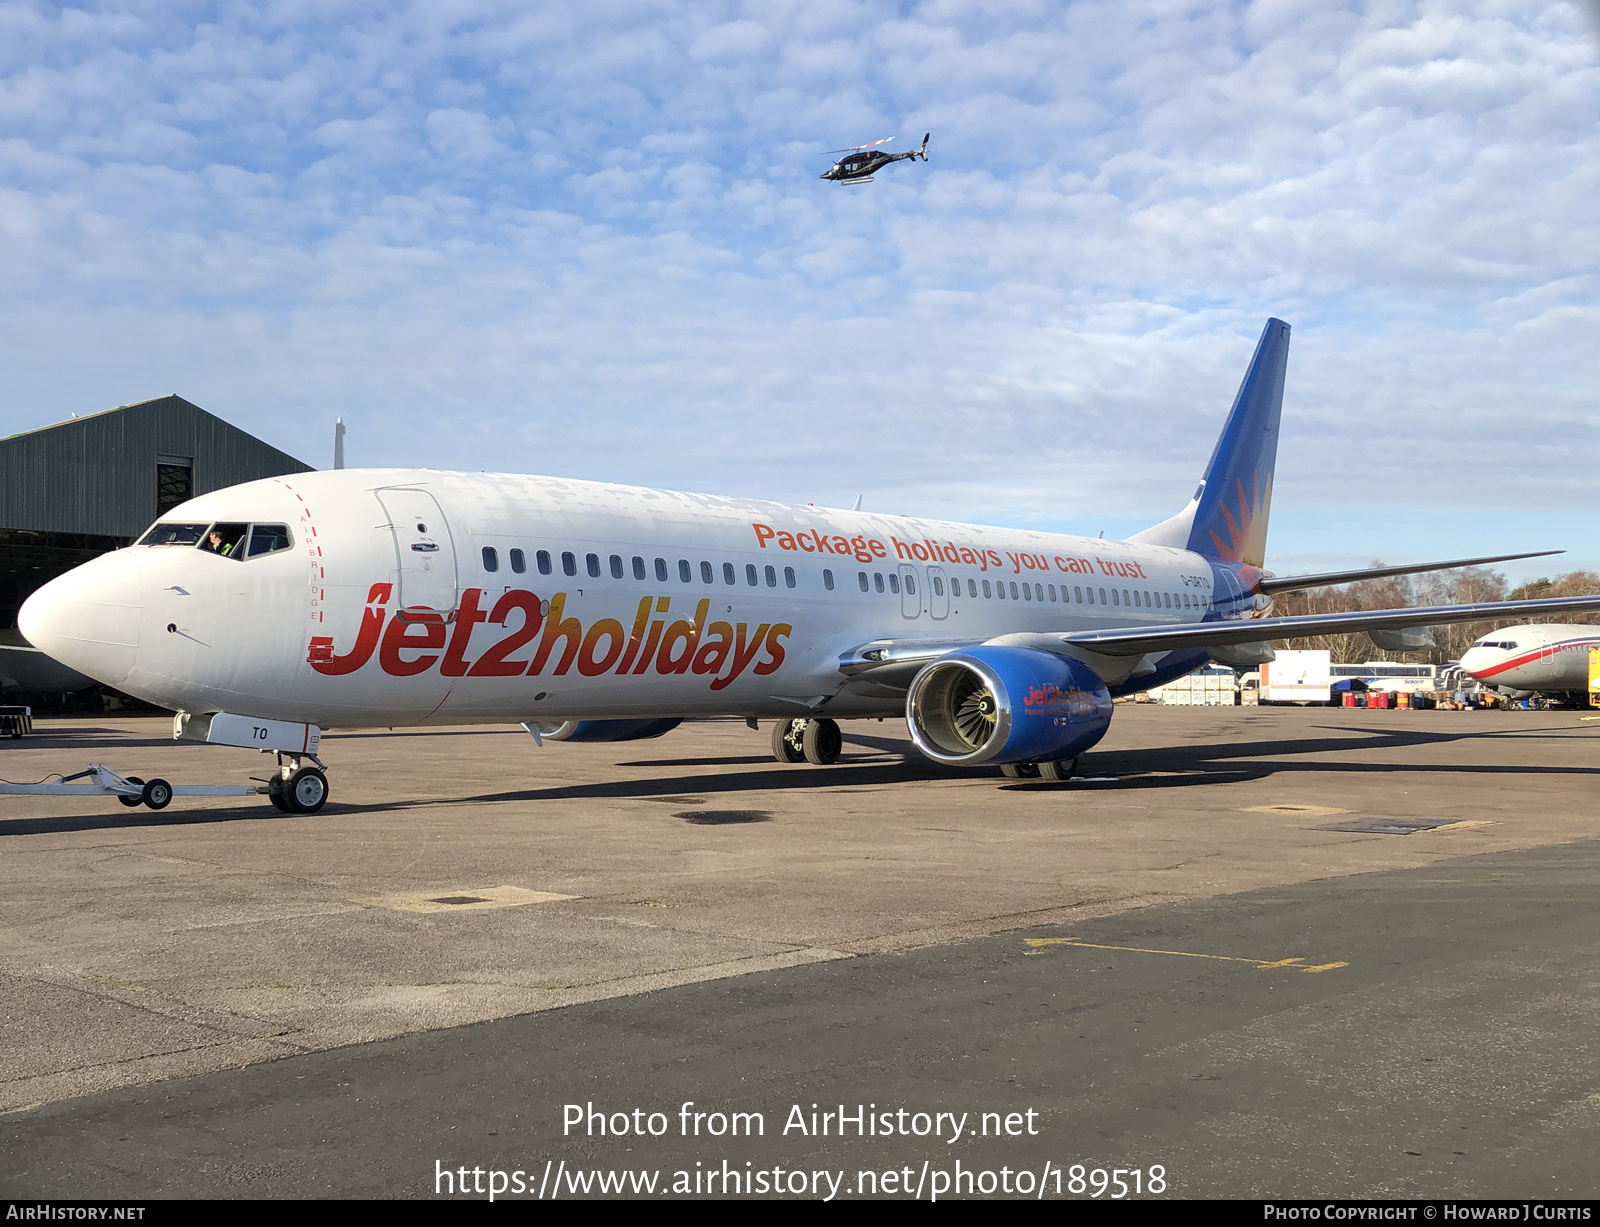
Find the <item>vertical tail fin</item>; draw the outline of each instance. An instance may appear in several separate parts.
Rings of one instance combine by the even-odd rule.
[[[1211,558],[1261,567],[1264,559],[1290,332],[1290,326],[1279,320],[1269,318],[1196,493],[1187,506],[1175,516],[1129,539],[1141,543],[1179,546]]]

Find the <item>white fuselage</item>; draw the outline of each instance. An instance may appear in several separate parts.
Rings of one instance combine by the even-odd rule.
[[[1535,693],[1568,693],[1587,692],[1589,681],[1589,649],[1600,646],[1600,627],[1564,624],[1530,624],[1493,631],[1476,642],[1461,658],[1461,668],[1485,685],[1498,690]]]
[[[830,716],[884,716],[902,710],[896,693],[840,674],[839,654],[878,639],[985,640],[1007,635],[1187,622],[1248,612],[1213,607],[1214,570],[1203,557],[1181,549],[550,478],[408,470],[342,470],[254,482],[199,497],[162,515],[161,524],[287,527],[281,548],[246,557],[243,536],[231,558],[191,545],[133,545],[46,584],[25,606],[19,623],[30,641],[70,666],[151,702],[187,712],[225,711],[332,727],[708,714],[797,715],[826,706]]]

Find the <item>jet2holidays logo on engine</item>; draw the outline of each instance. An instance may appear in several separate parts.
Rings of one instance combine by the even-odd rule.
[[[581,675],[709,675],[711,690],[724,689],[750,668],[755,675],[770,675],[782,665],[786,653],[782,641],[794,631],[790,623],[760,623],[752,633],[747,623],[707,622],[711,601],[700,599],[691,619],[668,620],[671,598],[646,596],[639,601],[631,631],[615,618],[601,618],[585,627],[577,617],[564,617],[568,593],[556,593],[546,605],[534,592],[508,589],[487,612],[482,607],[483,589],[466,589],[452,622],[437,611],[411,608],[389,611],[392,583],[372,584],[354,646],[345,654],[335,654],[333,636],[313,636],[309,642],[308,662],[315,671],[330,676],[350,675],[376,659],[379,670],[394,677],[417,676],[435,668],[445,677],[504,677],[541,675],[554,656],[553,675],[565,675],[575,663]],[[474,628],[481,624],[508,627],[520,615],[514,630],[498,638],[475,660],[467,659]],[[512,659],[537,639],[531,660]]]

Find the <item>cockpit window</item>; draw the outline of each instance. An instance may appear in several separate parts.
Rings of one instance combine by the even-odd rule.
[[[194,546],[200,542],[206,531],[208,525],[201,523],[159,523],[154,526],[140,539],[139,544],[149,546]]]
[[[219,523],[212,526],[200,543],[199,548],[204,551],[218,554],[225,557],[243,558],[243,541],[249,526],[241,523]]]
[[[280,524],[255,524],[252,530],[248,548],[248,557],[254,558],[260,555],[286,550],[292,547],[292,540],[287,526]]]

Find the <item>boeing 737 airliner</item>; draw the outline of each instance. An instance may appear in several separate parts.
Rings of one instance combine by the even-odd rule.
[[[731,715],[774,720],[773,752],[784,761],[833,762],[841,749],[837,719],[904,715],[917,748],[935,762],[1062,779],[1109,728],[1113,697],[1168,682],[1214,659],[1236,665],[1271,659],[1266,640],[1360,629],[1397,648],[1429,624],[1600,608],[1600,597],[1268,618],[1275,592],[1500,559],[1494,558],[1277,579],[1263,568],[1290,327],[1269,320],[1197,492],[1178,515],[1124,542],[537,477],[410,470],[341,470],[257,481],[202,496],[171,510],[137,542],[55,579],[27,600],[18,623],[31,644],[97,680],[176,711],[175,736],[277,752],[269,797],[286,812],[316,812],[329,790],[317,747],[322,728],[521,721],[537,736],[605,740],[657,735],[687,716]]]
[[[1537,624],[1503,628],[1478,640],[1461,658],[1462,669],[1488,687],[1519,700],[1539,694],[1560,696],[1581,702],[1587,697],[1590,677],[1589,652],[1600,645],[1600,627],[1579,625]]]

